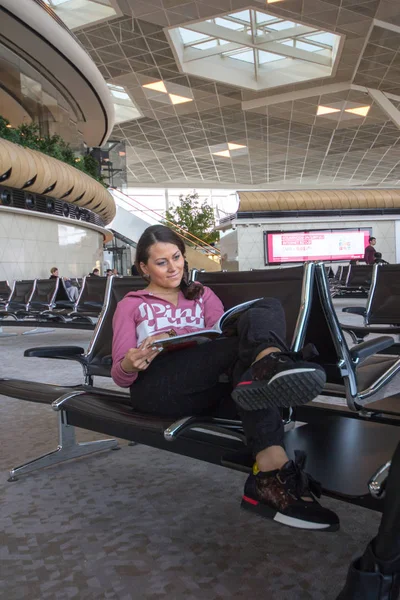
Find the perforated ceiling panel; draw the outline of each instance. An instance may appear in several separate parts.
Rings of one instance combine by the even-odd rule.
[[[125,89],[143,117],[119,123],[112,136],[127,141],[128,185],[148,184],[209,186],[218,184],[240,187],[287,188],[321,186],[395,186],[399,184],[400,66],[400,0],[283,0],[272,2],[237,0],[118,0],[123,16],[75,32],[109,82]],[[170,42],[170,30],[197,22],[217,19],[249,7],[275,16],[277,23],[297,23],[304,35],[304,27],[336,34],[340,42],[332,75],[307,82],[284,83],[278,60],[269,75],[270,88],[254,92],[244,85],[243,70],[237,68],[236,86],[217,81],[218,67],[212,68],[202,77],[182,73]],[[368,89],[380,92],[374,95]]]

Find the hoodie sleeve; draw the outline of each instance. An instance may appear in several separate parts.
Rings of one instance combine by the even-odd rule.
[[[135,310],[137,306],[135,299],[127,297],[118,303],[113,319],[113,328],[112,357],[113,363],[111,371],[111,375],[115,383],[121,387],[130,387],[137,378],[138,373],[126,373],[121,366],[121,362],[129,349],[137,347],[136,323],[135,318]]]
[[[221,301],[215,293],[209,288],[205,286],[203,297],[204,306],[205,328],[212,328],[219,319],[224,313],[224,309],[223,305]]]

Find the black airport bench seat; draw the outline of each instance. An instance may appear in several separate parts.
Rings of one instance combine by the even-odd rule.
[[[194,273],[194,278],[212,288],[220,297],[226,308],[255,297],[276,297],[283,303],[287,322],[287,341],[293,350],[299,350],[308,342],[315,343],[320,354],[318,359],[327,371],[328,379],[326,393],[341,397],[347,401],[347,408],[338,415],[327,406],[318,422],[306,416],[313,413],[312,403],[302,408],[303,426],[294,428],[295,411],[292,419],[287,419],[285,443],[289,451],[298,448],[306,450],[308,457],[307,471],[322,481],[324,493],[379,510],[380,502],[369,494],[368,481],[382,465],[389,461],[400,438],[399,420],[388,416],[384,422],[371,418],[367,421],[363,414],[365,408],[385,397],[388,381],[400,393],[399,373],[400,361],[399,356],[383,356],[375,353],[391,346],[393,338],[385,336],[348,348],[332,305],[324,264],[308,264],[302,267],[233,273]],[[0,380],[0,393],[24,400],[49,403],[59,416],[60,444],[56,451],[11,471],[12,478],[35,469],[95,451],[115,447],[115,440],[103,440],[83,447],[75,443],[74,428],[79,427],[245,471],[250,468],[252,459],[246,448],[240,420],[225,419],[223,414],[197,418],[187,415],[173,423],[170,418],[135,413],[131,407],[128,393],[93,387],[97,375],[109,376],[111,367],[112,318],[118,301],[131,289],[143,288],[140,278],[112,278],[108,279],[104,305],[87,352],[78,347],[42,348],[26,350],[26,355],[79,361],[83,368],[85,381],[79,386],[68,388],[39,384],[33,387],[31,382],[8,379]]]
[[[89,329],[94,329],[96,323],[103,306],[107,281],[107,277],[97,277],[95,278],[83,278],[77,301],[72,303],[68,295],[64,280],[61,278],[15,281],[9,297],[0,311],[0,319],[1,325],[21,326],[32,325],[36,327],[46,327],[51,323],[52,327],[60,328]]]
[[[349,333],[356,343],[361,341],[370,334],[381,334],[396,335],[400,334],[400,264],[395,264],[391,265],[377,264],[373,268],[371,285],[368,296],[367,302],[365,307],[348,307],[342,308],[343,312],[357,315],[363,317],[364,325],[351,324],[342,324],[342,328]]]
[[[336,280],[331,282],[331,292],[334,297],[343,297],[352,298],[357,297],[359,298],[366,297],[371,284],[372,270],[372,265],[349,265],[342,268]]]

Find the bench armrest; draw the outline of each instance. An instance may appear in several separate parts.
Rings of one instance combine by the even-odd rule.
[[[342,312],[359,315],[361,316],[365,316],[366,311],[365,307],[346,307],[342,309]]]
[[[362,361],[371,356],[393,345],[395,340],[389,336],[380,336],[380,337],[363,342],[354,346],[350,350],[350,354],[353,360],[357,360]]]
[[[46,358],[59,359],[76,360],[81,361],[85,352],[84,348],[75,346],[45,346],[39,347],[30,348],[24,351],[24,357],[35,357]]]

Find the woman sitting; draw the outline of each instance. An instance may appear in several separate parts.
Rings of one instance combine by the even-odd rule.
[[[289,526],[316,530],[333,531],[339,529],[339,520],[336,514],[320,505],[315,498],[320,496],[320,485],[303,471],[305,454],[297,451],[295,461],[289,460],[283,445],[284,431],[280,408],[307,403],[320,393],[325,383],[325,372],[319,365],[305,361],[300,353],[289,352],[285,341],[286,331],[284,311],[278,299],[266,298],[258,301],[239,317],[236,331],[211,341],[174,352],[159,351],[153,347],[153,341],[212,327],[224,312],[221,301],[210,289],[198,283],[189,284],[184,242],[177,234],[165,226],[155,225],[146,229],[137,245],[136,266],[148,284],[144,290],[128,293],[118,305],[113,322],[112,377],[117,385],[129,388],[134,410],[143,413],[167,416],[173,421],[184,416],[213,414],[222,403],[235,401],[237,410],[242,420],[247,442],[255,457],[253,472],[246,481],[242,507]],[[220,375],[230,373],[232,383],[227,399],[226,386],[220,383]]]

